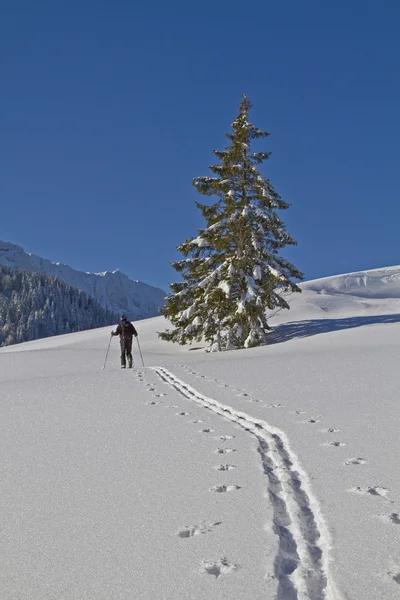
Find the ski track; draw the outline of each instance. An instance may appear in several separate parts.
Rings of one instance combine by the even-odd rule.
[[[256,419],[247,414],[204,395],[180,379],[163,367],[151,367],[163,381],[172,386],[186,398],[241,426],[244,430],[254,435],[258,443],[258,450],[262,463],[264,473],[267,477],[269,497],[273,508],[274,531],[278,538],[278,552],[274,562],[274,574],[278,582],[276,600],[342,600],[329,573],[329,551],[331,544],[330,536],[318,503],[311,491],[308,477],[291,449],[286,434],[262,420]]]

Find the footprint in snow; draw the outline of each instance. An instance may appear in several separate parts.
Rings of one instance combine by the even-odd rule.
[[[166,393],[159,393],[154,395],[156,396],[154,397],[161,397],[166,396]]]
[[[222,454],[234,452],[236,451],[235,449],[227,448],[220,448],[215,452],[218,454]]]
[[[228,559],[225,557],[217,561],[211,562],[203,561],[202,564],[201,572],[204,573],[215,576],[217,578],[223,575],[231,574],[232,573],[239,568],[239,565],[229,563]]]
[[[393,571],[388,571],[387,574],[392,577],[393,581],[397,583],[398,584],[400,584],[400,571],[397,573],[393,573]]]
[[[175,414],[178,416],[186,416],[192,414],[189,412],[183,411]]]
[[[391,523],[396,525],[400,525],[400,517],[399,513],[396,513],[394,512],[389,515],[380,515],[379,518],[384,521],[388,523]]]
[[[316,418],[312,418],[303,422],[306,423],[314,424],[320,421]]]
[[[367,463],[368,462],[366,459],[362,458],[351,458],[344,462],[345,465],[362,465]]]
[[[214,436],[216,437],[213,439],[218,439],[224,441],[230,440],[235,438],[235,436],[227,435],[224,435],[220,436]]]
[[[278,404],[269,404],[268,407],[271,408],[277,408],[282,406],[282,404],[280,403],[276,403]]]
[[[203,420],[199,419],[197,419],[189,421],[194,424],[203,423]]]
[[[228,464],[225,465],[221,464],[214,467],[219,471],[226,471],[233,470],[233,469],[237,468],[236,465]]]
[[[400,518],[398,513],[392,513],[389,517],[390,521],[395,524],[398,525],[400,525]]]
[[[331,442],[327,442],[323,444],[320,445],[324,446],[342,447],[346,445],[346,443],[338,441],[333,441]]]
[[[335,433],[340,432],[340,429],[334,428],[328,428],[320,430],[320,432],[325,433]]]
[[[388,493],[390,493],[388,489],[382,486],[372,486],[362,487],[358,486],[355,488],[353,488],[349,490],[351,492],[361,494],[369,494],[373,496],[378,496],[384,498],[385,500]]]
[[[241,489],[241,486],[235,485],[226,485],[225,484],[218,486],[214,486],[214,487],[209,490],[211,491],[221,493],[229,492]]]
[[[294,413],[293,414],[299,415],[303,415],[307,413],[304,411],[296,410],[292,412]]]
[[[201,430],[198,432],[209,433],[213,432],[216,430],[212,428],[206,428]]]
[[[185,539],[192,537],[196,535],[207,533],[211,531],[213,527],[221,525],[223,521],[217,521],[209,524],[205,524],[190,526],[185,526],[179,531],[178,536]]]
[[[154,401],[150,401],[145,403],[148,405],[157,405],[161,403]]]

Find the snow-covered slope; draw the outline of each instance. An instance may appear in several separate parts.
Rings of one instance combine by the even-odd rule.
[[[323,278],[301,283],[302,294],[293,294],[286,296],[290,306],[290,311],[280,311],[271,321],[272,325],[279,323],[299,320],[328,318],[336,316],[340,317],[349,316],[367,317],[373,315],[396,313],[400,312],[400,265],[390,267],[345,274]]]
[[[306,282],[300,285],[305,290],[310,290],[318,292],[320,294],[343,294],[366,298],[375,298],[379,299],[390,298],[400,298],[400,266],[391,266],[393,267],[382,268],[327,277]]]
[[[14,268],[22,269],[26,271],[43,273],[60,278],[70,285],[82,290],[99,301],[101,305],[116,313],[126,312],[130,319],[141,319],[157,315],[159,307],[164,305],[165,291],[138,281],[133,281],[119,271],[99,273],[87,273],[75,270],[66,265],[54,262],[26,252],[19,246],[9,243],[0,241],[0,264]]]
[[[292,310],[274,316],[270,346],[210,355],[195,347],[180,347],[158,340],[157,332],[167,325],[161,316],[138,323],[140,345],[146,367],[142,367],[137,345],[133,348],[137,371],[120,371],[118,344],[113,339],[106,369],[102,370],[109,340],[109,328],[35,341],[0,350],[0,444],[3,458],[0,485],[0,597],[21,600],[75,600],[220,599],[259,600],[396,600],[400,592],[400,484],[399,471],[400,307],[394,279],[400,268],[395,267],[304,283],[304,292],[291,298]],[[373,283],[362,298],[355,282],[365,278]],[[389,272],[390,293],[383,294]]]

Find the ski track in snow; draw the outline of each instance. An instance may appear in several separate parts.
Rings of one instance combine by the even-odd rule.
[[[341,598],[329,572],[329,560],[330,536],[317,501],[311,493],[308,477],[291,449],[286,435],[275,427],[269,425],[266,421],[254,418],[247,414],[204,395],[180,379],[163,367],[151,367],[163,381],[170,385],[187,398],[240,426],[256,438],[264,472],[267,478],[269,496],[273,509],[274,532],[279,538],[278,552],[274,562],[275,576],[278,582],[277,595],[276,600],[337,600]],[[229,491],[220,489],[213,491]]]

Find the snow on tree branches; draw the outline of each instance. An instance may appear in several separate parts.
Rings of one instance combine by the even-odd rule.
[[[205,339],[210,345],[210,350],[224,350],[257,346],[267,343],[269,328],[265,311],[277,308],[289,308],[283,292],[301,292],[294,280],[301,280],[304,276],[278,253],[284,246],[296,244],[276,212],[290,207],[279,196],[268,179],[259,173],[257,166],[270,157],[270,153],[251,151],[252,142],[270,135],[248,122],[248,114],[251,104],[244,95],[237,115],[231,126],[232,132],[225,135],[231,141],[225,150],[213,152],[220,162],[210,167],[215,176],[196,177],[192,182],[199,193],[206,196],[217,196],[218,200],[210,205],[196,203],[206,222],[204,229],[199,230],[197,237],[189,239],[178,247],[184,258],[171,264],[181,276],[183,281],[169,284],[173,293],[167,297],[167,304],[161,311],[176,328],[159,334],[162,339],[184,344]]]
[[[50,336],[73,332],[104,326],[115,322],[119,318],[110,311],[104,308],[95,300],[80,290],[68,285],[62,280],[44,274],[27,272],[13,269],[0,265],[0,347]]]

